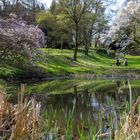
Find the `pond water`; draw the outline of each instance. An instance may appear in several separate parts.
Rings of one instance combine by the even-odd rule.
[[[120,79],[103,80],[99,79],[95,80],[81,79],[63,79],[59,80],[51,80],[42,82],[34,83],[29,83],[25,84],[26,86],[26,95],[30,97],[35,96],[37,101],[41,102],[42,108],[42,116],[47,119],[46,123],[48,126],[49,131],[51,131],[51,128],[58,128],[59,130],[63,130],[68,129],[68,123],[69,121],[75,136],[78,132],[78,128],[82,128],[88,132],[90,127],[94,125],[94,130],[97,134],[100,131],[105,132],[109,131],[110,127],[114,129],[118,129],[118,125],[121,120],[124,112],[129,112],[132,105],[140,94],[140,80],[130,80],[126,79],[118,80]],[[7,84],[5,85],[7,92],[9,95],[9,99],[11,102],[15,102],[18,96],[16,95],[19,85]],[[50,135],[48,139],[52,139]],[[62,133],[64,132],[59,132]]]

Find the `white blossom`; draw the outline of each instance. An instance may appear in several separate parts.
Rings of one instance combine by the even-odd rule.
[[[123,28],[127,27],[129,24],[133,19],[133,18],[137,19],[135,18],[139,19],[140,13],[140,1],[138,0],[130,0],[127,4],[127,5],[122,6],[119,10],[118,8],[117,16],[115,21],[110,28],[106,35],[103,35],[100,40],[102,42],[104,42],[106,39],[111,38],[112,40],[113,41],[116,36],[117,33]]]

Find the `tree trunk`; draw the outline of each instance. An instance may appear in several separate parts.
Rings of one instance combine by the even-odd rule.
[[[85,54],[87,57],[88,55],[88,47],[86,45]]]
[[[76,61],[77,61],[77,57],[78,47],[78,25],[79,24],[75,23],[75,29],[76,27],[75,32],[76,30],[75,35],[75,47],[73,60]]]
[[[95,40],[95,48],[97,48],[99,44],[100,34],[100,32]]]
[[[87,42],[86,40],[85,47],[85,55],[89,55],[88,54],[89,47]]]
[[[19,0],[17,0],[16,3],[16,7],[15,11],[18,18],[20,18],[20,9],[19,4]]]
[[[33,2],[32,5],[33,3],[32,8],[32,21],[31,22],[35,23],[36,19],[36,0],[31,1]]]
[[[63,47],[63,42],[61,38],[61,43],[60,48],[62,51]]]
[[[98,44],[98,38],[96,38],[95,41],[95,48],[97,48]]]

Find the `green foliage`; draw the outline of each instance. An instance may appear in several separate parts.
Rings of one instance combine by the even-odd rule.
[[[53,13],[49,11],[45,12],[47,11],[43,11],[39,13],[38,12],[37,19],[37,23],[38,23],[40,28],[45,32],[46,36],[46,41],[47,47],[58,48],[67,48],[65,47],[69,48],[71,46],[72,42],[72,37],[70,23],[68,19],[67,19],[65,14],[61,13],[63,14],[51,14]]]
[[[56,0],[53,0],[51,4],[49,12],[50,11],[52,14],[56,14],[56,10],[57,6]]]
[[[9,78],[15,75],[16,71],[16,69],[12,67],[0,67],[0,76],[3,77],[9,77]]]

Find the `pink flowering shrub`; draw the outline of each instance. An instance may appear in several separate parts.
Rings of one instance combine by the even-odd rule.
[[[25,22],[21,20],[16,19],[16,17],[12,17],[9,19],[5,19],[7,20],[0,19],[0,60],[4,60],[21,61],[32,62],[36,58],[38,53],[37,48],[40,48],[44,46],[44,34],[38,27],[33,25],[29,25]]]

